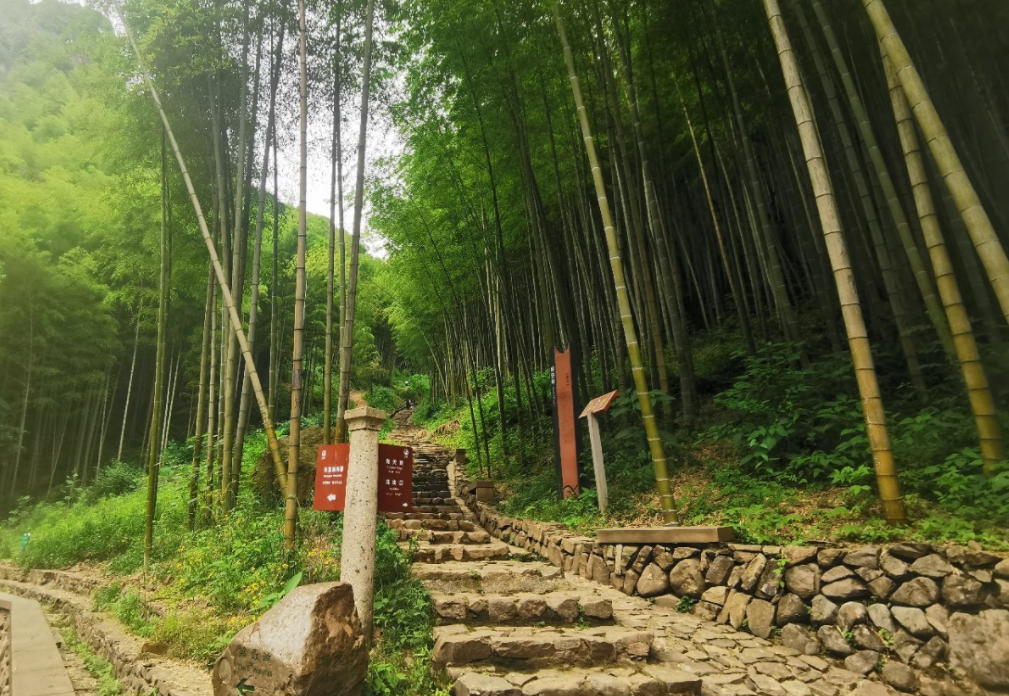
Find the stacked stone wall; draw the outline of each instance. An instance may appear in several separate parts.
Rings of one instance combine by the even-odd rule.
[[[492,536],[546,558],[566,571],[629,593],[767,638],[779,638],[787,646],[809,655],[824,653],[845,661],[847,668],[865,673],[883,664],[883,678],[896,687],[910,692],[918,687],[917,673],[950,667],[987,689],[1009,690],[1009,559],[974,545],[907,543],[845,547],[822,544],[789,546],[724,543],[668,545],[605,544],[567,531],[562,525],[511,518],[478,501],[472,484],[463,483],[458,492]]]
[[[12,696],[12,628],[10,606],[5,602],[0,602],[0,696]]]

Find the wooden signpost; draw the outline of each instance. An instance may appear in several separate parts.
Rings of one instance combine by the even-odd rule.
[[[605,513],[608,502],[608,491],[605,470],[604,459],[597,415],[604,413],[610,408],[618,393],[616,390],[591,400],[580,414],[580,418],[587,418],[590,440],[590,444],[596,483],[598,504],[601,512]]]
[[[412,512],[412,487],[413,451],[409,448],[388,444],[380,444],[378,451],[378,512]],[[336,512],[345,510],[346,502],[347,478],[349,470],[350,444],[320,445],[317,455],[316,479],[313,501],[313,509]]]
[[[553,394],[553,411],[555,431],[555,449],[558,471],[558,481],[560,492],[563,498],[577,496],[580,491],[580,471],[578,459],[579,449],[579,441],[575,415],[578,401],[577,386],[574,376],[577,370],[576,358],[570,348],[564,351],[554,349],[551,370],[551,382]]]

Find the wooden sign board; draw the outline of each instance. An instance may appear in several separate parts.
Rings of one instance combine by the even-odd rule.
[[[413,454],[412,449],[396,445],[380,444],[378,465],[379,477],[378,512],[411,512],[413,507]],[[317,510],[336,512],[344,511],[346,503],[346,490],[348,478],[350,446],[345,444],[319,446],[318,450],[313,508]]]
[[[584,418],[590,414],[596,414],[605,412],[609,410],[618,394],[618,391],[613,391],[596,398],[589,402],[580,414],[579,418]]]
[[[576,411],[577,395],[575,380],[575,368],[571,350],[561,351],[554,349],[554,363],[551,369],[551,382],[553,389],[555,437],[555,445],[558,469],[559,486],[562,496],[566,498],[579,495],[580,490],[580,469],[578,461],[578,434],[575,415]]]

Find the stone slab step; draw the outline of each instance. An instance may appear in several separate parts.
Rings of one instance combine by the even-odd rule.
[[[544,667],[587,667],[647,659],[654,637],[652,633],[618,626],[599,627],[582,630],[569,628],[529,627],[471,628],[461,624],[434,628],[435,644],[432,653],[434,664],[442,666],[477,664],[491,664],[521,669],[536,669]]]
[[[487,532],[482,530],[474,531],[442,531],[423,529],[397,529],[399,540],[406,541],[412,538],[418,541],[425,541],[431,544],[460,544],[477,545],[490,543],[491,537]]]
[[[572,624],[582,619],[597,625],[610,622],[613,618],[613,609],[611,600],[591,596],[584,598],[574,593],[557,592],[545,594],[528,593],[505,595],[492,595],[468,593],[432,594],[432,602],[438,622],[442,624],[460,623],[505,625],[534,624]]]
[[[491,594],[533,593],[541,594],[561,590],[567,587],[562,570],[552,565],[540,562],[499,561],[480,564],[453,562],[437,564],[415,563],[411,569],[411,574],[425,584],[430,591],[443,593],[464,592]]]
[[[635,666],[571,670],[543,670],[532,673],[499,671],[467,671],[463,668],[450,668],[449,673],[454,678],[453,695],[458,696],[670,696],[684,694],[701,695],[702,684],[698,677],[662,665],[644,665],[639,668]]]
[[[391,529],[400,530],[462,531],[467,532],[483,531],[476,522],[468,520],[449,520],[435,519],[413,520],[414,519],[400,520],[387,520],[387,524]]]
[[[413,513],[445,513],[450,514],[457,513],[461,513],[461,508],[455,504],[443,504],[439,505],[418,505],[414,506]]]
[[[413,562],[418,563],[435,564],[453,561],[481,561],[497,559],[507,559],[510,555],[510,550],[508,546],[499,542],[482,544],[433,544],[429,542],[422,541],[414,543],[413,554]],[[410,550],[411,543],[400,542],[400,547],[406,551]]]
[[[472,515],[463,511],[458,508],[453,508],[455,512],[441,513],[436,513],[420,511],[415,508],[413,512],[407,513],[385,513],[386,520],[456,520],[471,519]]]

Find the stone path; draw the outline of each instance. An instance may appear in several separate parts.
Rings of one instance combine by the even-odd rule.
[[[389,525],[397,530],[404,545],[417,544],[413,573],[430,590],[438,624],[435,630],[434,662],[449,676],[455,696],[627,696],[689,693],[710,696],[839,696],[857,689],[867,696],[895,692],[816,656],[808,656],[740,631],[631,596],[581,577],[567,575],[559,568],[492,538],[449,488],[449,451],[424,440],[424,433],[409,424],[409,411],[395,416],[398,427],[390,439],[415,449],[413,513],[387,515]]]
[[[13,595],[0,593],[0,599],[10,606],[11,625],[12,675],[12,693],[18,696],[75,696],[74,688],[52,631],[38,602]]]

